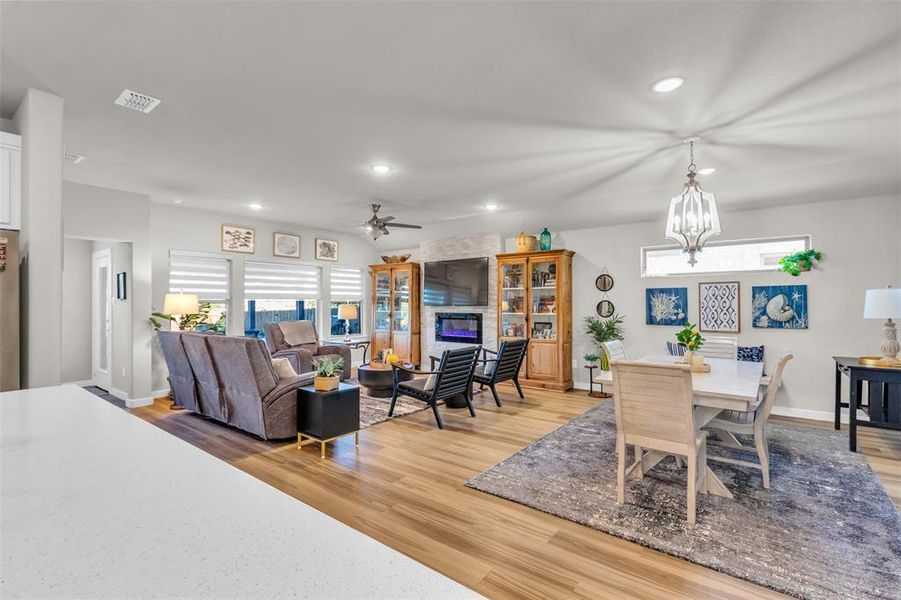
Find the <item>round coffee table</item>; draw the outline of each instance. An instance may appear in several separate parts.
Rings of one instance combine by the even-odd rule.
[[[390,397],[393,393],[393,373],[394,369],[389,366],[375,366],[370,364],[358,366],[358,378],[359,384],[367,389],[368,395],[375,397]],[[397,373],[398,381],[408,381],[414,378],[414,374],[408,371],[398,368]],[[404,365],[408,367],[412,369],[412,365]]]

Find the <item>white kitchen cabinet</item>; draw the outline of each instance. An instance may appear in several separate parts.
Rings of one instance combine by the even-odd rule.
[[[21,136],[0,131],[0,229],[20,230],[21,203]]]

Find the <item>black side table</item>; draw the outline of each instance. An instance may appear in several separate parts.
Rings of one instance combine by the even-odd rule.
[[[835,381],[834,426],[836,430],[840,429],[841,407],[849,408],[849,448],[852,452],[857,450],[857,427],[866,427],[901,431],[901,366],[890,366],[862,364],[857,357],[845,357],[835,356]],[[848,404],[841,401],[842,392],[841,378],[844,373],[850,378],[850,396]],[[869,421],[858,421],[857,409],[867,408]],[[864,402],[863,382],[867,382],[867,403]]]
[[[355,437],[355,445],[359,446],[360,412],[359,386],[341,383],[338,388],[328,391],[318,391],[311,385],[298,388],[298,450],[305,445],[318,442],[320,446],[320,458],[325,458],[325,443],[353,433]]]

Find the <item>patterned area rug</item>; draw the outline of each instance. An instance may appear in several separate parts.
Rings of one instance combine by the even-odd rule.
[[[736,497],[732,500],[714,496],[698,496],[698,522],[694,527],[685,523],[686,468],[677,469],[673,459],[666,459],[641,479],[628,482],[625,506],[616,505],[615,428],[613,402],[604,402],[470,481],[466,485],[781,592],[804,598],[901,598],[901,516],[862,455],[848,452],[846,435],[831,430],[775,425],[767,427],[771,454],[771,490],[763,490],[759,471],[715,462],[712,468]],[[710,446],[709,454],[740,455]]]
[[[364,429],[388,420],[428,409],[428,405],[423,402],[404,396],[398,397],[393,417],[388,417],[388,411],[390,407],[390,398],[379,398],[368,395],[365,387],[360,386],[360,429]],[[349,378],[345,383],[360,385],[356,378]]]

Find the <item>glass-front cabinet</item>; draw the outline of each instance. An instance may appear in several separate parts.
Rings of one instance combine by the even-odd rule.
[[[564,390],[572,388],[572,323],[571,304],[572,300],[571,279],[573,252],[566,250],[553,250],[541,252],[514,253],[498,255],[498,340],[529,338],[529,349],[520,380],[526,386]]]
[[[420,265],[414,261],[406,263],[370,265],[372,281],[373,331],[371,352],[370,356],[375,359],[381,351],[390,350],[404,362],[420,365]]]

